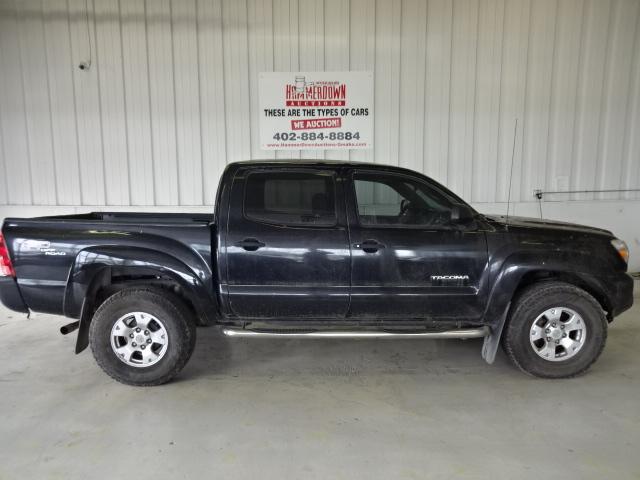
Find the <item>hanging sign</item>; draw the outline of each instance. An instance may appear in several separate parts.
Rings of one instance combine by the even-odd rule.
[[[259,74],[260,136],[261,148],[267,150],[326,150],[370,149],[373,145],[373,74],[369,72],[270,72]]]

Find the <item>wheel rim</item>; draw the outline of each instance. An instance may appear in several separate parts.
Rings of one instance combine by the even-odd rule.
[[[143,312],[131,312],[119,318],[114,324],[111,331],[111,346],[118,359],[130,366],[141,368],[150,367],[160,361],[166,353],[169,340],[168,332],[163,324],[156,316]]]
[[[578,353],[586,342],[587,332],[585,323],[581,316],[573,310],[565,307],[552,307],[542,313],[533,321],[530,331],[530,343],[536,354],[547,361],[560,362],[570,359]]]

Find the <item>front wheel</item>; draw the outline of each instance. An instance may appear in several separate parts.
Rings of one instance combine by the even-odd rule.
[[[602,308],[594,298],[583,290],[573,285],[559,282],[545,282],[527,287],[517,299],[509,317],[503,339],[504,349],[515,365],[525,372],[539,377],[550,378],[564,378],[578,375],[586,371],[597,359],[603,350],[607,335],[607,322]]]
[[[130,385],[145,386],[159,385],[168,382],[185,366],[194,349],[196,336],[195,323],[188,309],[179,298],[169,293],[157,289],[139,288],[122,290],[108,298],[97,310],[90,325],[89,340],[95,360],[106,373],[119,382]]]

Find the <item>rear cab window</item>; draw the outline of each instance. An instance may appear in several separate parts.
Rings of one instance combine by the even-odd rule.
[[[322,226],[327,227],[336,225],[336,220],[335,177],[333,172],[277,171],[250,172],[245,183],[244,198],[244,216],[248,219],[259,222],[278,225],[295,226]]]

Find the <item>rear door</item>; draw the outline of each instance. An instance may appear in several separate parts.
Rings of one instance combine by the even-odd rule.
[[[396,173],[364,169],[351,172],[349,194],[349,214],[352,255],[352,281],[351,316],[356,317],[389,317],[431,319],[459,318],[476,319],[482,315],[487,291],[486,279],[487,257],[486,236],[474,223],[463,225],[451,223],[451,211],[454,201],[433,185],[417,177]]]
[[[230,195],[230,207],[227,229],[226,249],[229,304],[233,313],[240,317],[263,318],[340,318],[345,316],[349,305],[350,255],[343,190],[334,169],[302,167],[240,168],[235,175]]]

